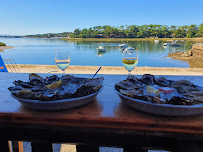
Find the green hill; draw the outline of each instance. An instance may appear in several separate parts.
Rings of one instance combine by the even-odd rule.
[[[0,41],[0,46],[6,46],[6,44],[1,42]]]

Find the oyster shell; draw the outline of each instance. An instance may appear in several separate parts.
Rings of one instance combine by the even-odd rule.
[[[169,86],[171,82],[172,81],[165,79],[167,78],[161,77],[157,78],[156,77],[156,82],[159,86],[168,87],[169,87]]]
[[[177,80],[179,81],[175,81],[171,83],[170,87],[177,89],[178,92],[181,93],[186,93],[192,91],[197,90],[193,83],[190,82],[186,80]]]
[[[51,84],[59,80],[59,77],[56,75],[51,75],[53,76],[46,77],[45,82],[46,85]]]
[[[123,80],[125,81],[120,82],[115,85],[116,87],[116,89],[131,90],[136,89],[136,90],[141,88],[142,86],[143,85],[132,82],[128,80]]]
[[[156,81],[154,76],[150,74],[145,74],[141,77],[141,81],[146,84],[151,85],[153,85]]]
[[[30,82],[37,82],[35,81],[40,82],[44,85],[45,85],[45,80],[40,76],[36,74],[33,73],[29,75],[29,78]]]

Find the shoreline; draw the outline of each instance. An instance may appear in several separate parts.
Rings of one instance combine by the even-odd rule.
[[[9,49],[15,48],[12,46],[0,46],[0,50]]]
[[[183,41],[183,40],[186,41],[202,42],[203,42],[203,38],[58,38],[62,40],[78,41],[155,41],[153,40],[168,41],[176,40]]]
[[[192,49],[186,52],[179,52],[169,53],[168,56],[169,57],[173,59],[184,61],[188,62],[191,68],[203,68],[203,44],[193,44]]]
[[[190,75],[203,76],[203,68],[185,68],[165,67],[134,67],[136,68],[132,71],[132,75],[141,75],[145,74],[160,75]],[[52,70],[57,68],[57,66],[55,65],[33,65],[17,64],[18,69],[19,67],[20,73],[46,73]],[[82,66],[70,65],[65,71],[66,74],[93,74],[97,71],[100,66]],[[98,74],[104,74],[127,75],[128,73],[128,71],[122,66],[102,66],[102,67]],[[57,73],[58,74],[62,74],[62,72],[60,69],[56,69],[58,70],[51,72],[51,74]],[[7,68],[10,73],[11,71],[8,65],[6,65]]]

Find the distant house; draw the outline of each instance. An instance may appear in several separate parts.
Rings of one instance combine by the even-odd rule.
[[[97,37],[103,37],[103,34],[97,34]]]
[[[117,35],[113,34],[110,34],[110,37],[115,37]]]

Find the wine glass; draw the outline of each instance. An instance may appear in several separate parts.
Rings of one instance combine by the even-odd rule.
[[[63,50],[65,51],[63,51],[59,50],[61,51],[56,51],[55,54],[55,61],[57,66],[63,71],[63,76],[65,73],[65,69],[69,66],[70,62],[70,52],[68,51]]]
[[[128,73],[129,77],[131,75],[131,71],[137,66],[138,62],[139,55],[138,51],[134,50],[129,50],[125,49],[123,52],[122,57],[122,62],[124,66],[126,69],[127,71],[128,69]]]

